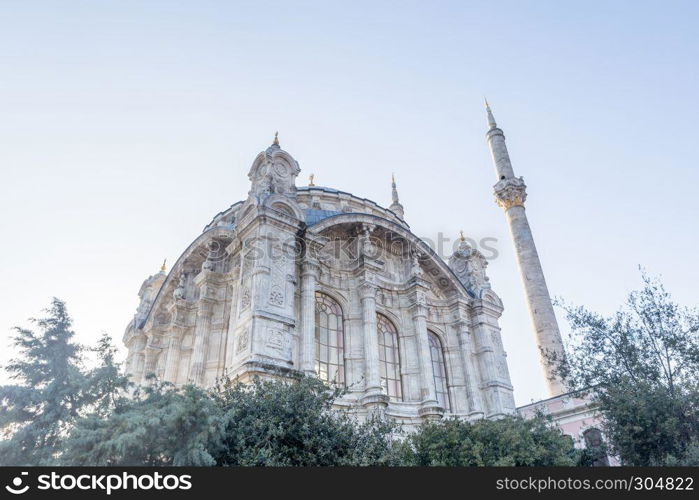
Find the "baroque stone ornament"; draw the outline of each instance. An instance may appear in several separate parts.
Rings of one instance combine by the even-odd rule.
[[[177,299],[184,299],[185,295],[185,275],[181,273],[178,284],[173,294],[176,300]]]
[[[250,329],[246,328],[239,332],[239,337],[238,339],[236,353],[240,353],[244,352],[247,348],[249,343],[249,330]]]
[[[486,269],[488,264],[487,260],[480,251],[472,247],[463,239],[458,248],[449,259],[449,264],[452,269],[466,289],[473,293],[476,297],[480,297],[483,291],[490,288],[490,280],[486,273]]]
[[[284,303],[284,295],[282,289],[278,286],[274,286],[271,291],[269,300],[270,304],[281,307]]]
[[[494,185],[494,191],[496,202],[498,205],[506,210],[514,206],[523,206],[526,200],[527,195],[526,190],[526,186],[522,177],[514,177],[502,179]]]
[[[300,171],[298,164],[290,155],[281,149],[277,139],[274,143],[256,158],[249,172],[248,176],[251,181],[250,195],[262,199],[271,194],[277,194],[295,196],[296,192],[295,180]]]
[[[245,310],[249,308],[251,304],[251,293],[249,288],[245,287],[242,292],[241,301],[241,310]]]
[[[411,268],[411,274],[415,277],[422,277],[424,273],[420,264],[420,260],[421,254],[417,251],[412,251]]]

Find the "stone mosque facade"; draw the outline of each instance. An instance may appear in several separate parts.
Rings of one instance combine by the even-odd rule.
[[[306,373],[347,390],[336,404],[362,416],[377,411],[408,425],[452,415],[468,419],[495,418],[516,412],[513,389],[499,323],[504,308],[487,275],[487,260],[463,239],[446,262],[410,230],[393,181],[392,204],[387,207],[340,190],[313,185],[297,186],[299,163],[279,145],[276,135],[273,144],[255,158],[249,171],[250,189],[248,197],[216,215],[167,272],[165,266],[141,285],[138,308],[123,337],[128,351],[126,369],[136,383],[146,384],[151,374],[177,385],[192,383],[208,387],[224,376],[245,382],[255,377],[283,377]],[[525,210],[526,187],[521,177],[515,177],[502,133],[487,105],[488,139],[497,174],[495,201],[504,209],[512,234],[536,340],[540,350],[563,354],[560,334]],[[562,384],[542,361],[551,401],[562,402],[567,397]],[[583,400],[572,412],[582,421],[591,417]]]

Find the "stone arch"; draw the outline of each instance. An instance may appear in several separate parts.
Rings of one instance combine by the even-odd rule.
[[[500,298],[491,290],[485,290],[481,292],[481,299],[501,309],[503,308],[503,304]]]
[[[155,311],[172,298],[172,293],[176,287],[179,281],[180,274],[185,271],[185,263],[190,257],[209,241],[214,238],[234,239],[234,232],[229,228],[218,226],[213,226],[200,234],[184,251],[178,258],[172,266],[165,280],[158,291],[145,317],[139,325],[135,325],[136,328],[142,328],[147,322],[152,320]]]
[[[401,355],[401,350],[403,343],[400,338],[400,332],[393,321],[387,316],[378,311],[376,314],[376,322],[379,345],[379,362],[383,364],[383,373],[386,375],[381,377],[384,389],[389,397],[398,401],[404,401],[406,396],[405,392],[403,372],[404,366],[404,359]],[[389,339],[385,338],[388,332]]]
[[[605,434],[597,425],[589,425],[580,430],[581,443],[585,449],[593,449],[597,448],[598,453],[601,452],[604,448],[607,441]],[[592,464],[594,466],[609,466],[609,459],[605,452],[604,456],[600,453],[600,455],[597,455]]]
[[[377,314],[384,316],[392,323],[398,333],[399,338],[400,337],[405,335],[405,328],[403,328],[403,321],[401,317],[393,312],[389,307],[382,306],[377,303],[376,306],[376,310]]]
[[[316,352],[315,359],[317,375],[324,381],[342,386],[346,384],[346,352],[347,342],[346,337],[345,314],[340,303],[331,296],[320,291],[316,290],[314,299],[315,303],[315,338]],[[324,318],[326,321],[318,321]]]
[[[423,257],[420,261],[422,266],[428,265],[435,280],[442,288],[452,290],[464,298],[469,298],[473,297],[459,280],[443,259],[423,241],[415,235],[407,228],[385,218],[369,214],[357,213],[333,215],[324,219],[309,228],[309,232],[320,235],[327,230],[336,226],[347,225],[369,224],[394,234],[402,238],[420,252]]]
[[[338,290],[328,287],[318,283],[316,287],[316,292],[318,292],[328,296],[336,302],[338,303],[343,312],[343,318],[347,321],[347,311],[349,311],[349,302],[347,298]]]
[[[452,405],[450,391],[450,382],[452,375],[452,371],[449,366],[448,359],[446,352],[446,344],[443,339],[433,329],[429,328],[427,330],[430,349],[430,361],[435,392],[440,405],[446,410],[450,410]],[[437,352],[438,359],[433,358],[433,346]]]
[[[290,216],[302,221],[304,220],[304,215],[297,203],[296,203],[286,196],[277,194],[272,194],[265,199],[263,205],[284,214],[285,215]]]

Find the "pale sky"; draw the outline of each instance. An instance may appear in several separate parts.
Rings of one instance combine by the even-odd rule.
[[[492,284],[506,305],[501,324],[518,405],[546,396],[522,288],[504,215],[493,201],[492,188],[496,178],[485,140],[484,94],[506,136],[515,171],[528,185],[527,211],[552,295],[609,314],[639,282],[638,264],[661,277],[680,303],[699,304],[698,227],[699,168],[694,157],[699,113],[699,2],[547,2],[541,1],[417,2],[47,1],[0,1],[0,230],[3,285],[0,289],[0,364],[13,355],[8,343],[12,325],[24,325],[56,296],[66,300],[81,342],[92,343],[106,330],[119,342],[137,306],[137,293],[143,279],[156,272],[165,256],[172,263],[216,213],[247,195],[249,165],[279,129],[281,145],[301,163],[300,186],[315,172],[316,182],[390,205],[390,175],[395,172],[408,223],[418,236],[457,235],[460,229],[473,238],[494,237],[499,254],[488,266]],[[562,330],[568,329],[558,310]]]

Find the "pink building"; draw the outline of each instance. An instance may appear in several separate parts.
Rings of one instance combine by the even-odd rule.
[[[551,416],[556,425],[561,429],[563,433],[571,437],[575,444],[576,448],[584,448],[597,446],[607,441],[602,426],[602,421],[599,415],[591,405],[588,399],[576,396],[575,393],[570,392],[532,403],[517,408],[518,413],[525,418],[531,418],[538,412]],[[612,456],[607,456],[605,460],[600,461],[597,465],[619,465],[619,460]]]

